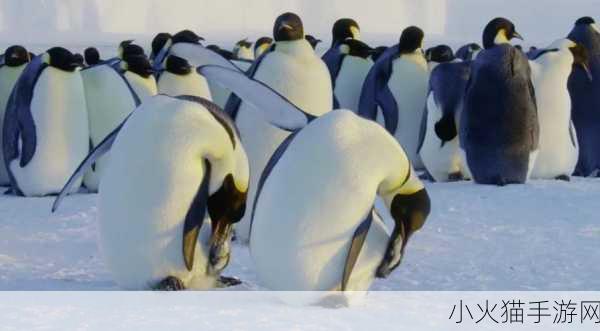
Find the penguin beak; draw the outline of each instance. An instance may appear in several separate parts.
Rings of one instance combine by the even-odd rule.
[[[223,219],[212,222],[212,229],[213,229],[209,244],[209,264],[208,262],[209,273],[213,274],[217,273],[225,268],[229,261],[229,242],[231,235],[233,224],[227,220]]]
[[[523,41],[525,39],[516,31],[513,32],[513,37],[514,39],[518,39]]]

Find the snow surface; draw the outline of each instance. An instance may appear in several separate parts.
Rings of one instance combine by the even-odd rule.
[[[372,290],[555,290],[600,290],[600,256],[598,252],[600,236],[599,200],[600,196],[600,179],[588,179],[574,178],[572,182],[546,181],[533,181],[529,184],[500,187],[478,185],[468,182],[426,184],[433,203],[432,213],[423,229],[411,239],[403,265],[386,280],[376,280]],[[53,198],[23,198],[8,196],[0,196],[0,290],[111,290],[118,289],[104,265],[96,244],[97,220],[96,194],[79,194],[67,197],[56,215],[49,212]],[[248,248],[234,244],[233,259],[224,274],[241,278],[245,283],[234,290],[264,290],[256,276]]]

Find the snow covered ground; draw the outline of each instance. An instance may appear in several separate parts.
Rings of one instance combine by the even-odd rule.
[[[410,242],[403,265],[386,280],[377,280],[373,290],[509,290],[526,291],[530,290],[577,291],[600,290],[600,204],[600,179],[587,179],[575,178],[572,182],[534,181],[525,185],[513,185],[502,188],[464,183],[427,184],[433,204],[432,213],[425,226]],[[97,220],[96,194],[78,194],[67,198],[57,214],[49,213],[53,198],[22,198],[7,196],[0,196],[0,290],[113,290],[117,288],[103,262],[96,245]],[[252,261],[247,247],[234,245],[233,259],[225,274],[241,278],[245,282],[235,290],[264,290],[254,272]]]

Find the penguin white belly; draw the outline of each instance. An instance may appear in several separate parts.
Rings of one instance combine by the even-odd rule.
[[[332,107],[331,79],[324,63],[316,57],[311,48],[312,56],[298,58],[276,52],[271,53],[264,59],[255,75],[256,79],[271,87],[307,113],[318,116],[330,111]],[[272,154],[290,133],[274,127],[265,121],[261,112],[242,102],[235,121],[240,131],[241,139],[247,153],[251,170],[250,177],[250,186],[248,194],[248,201],[253,202],[260,177]],[[236,237],[245,243],[249,240],[250,221],[253,205],[249,202],[244,216],[240,222],[236,224]]]
[[[394,135],[405,151],[416,169],[424,168],[422,162],[417,153],[419,138],[420,125],[427,98],[429,75],[427,64],[425,60],[420,61],[418,57],[414,55],[404,55],[393,62],[392,74],[388,83],[388,85],[397,103],[399,113],[398,122],[398,127]]]
[[[195,72],[185,75],[175,75],[169,72],[164,72],[160,77],[158,83],[158,92],[162,94],[173,96],[188,95],[200,97],[210,100],[212,99],[208,84],[205,78]]]
[[[26,65],[22,65],[17,67],[4,66],[0,67],[0,131],[1,133],[4,123],[4,117],[7,103],[14,86]],[[3,153],[0,153],[0,185],[5,185],[9,184],[9,176],[5,164]],[[3,142],[2,134],[0,134],[0,147],[2,146]]]
[[[204,175],[204,162],[196,148],[199,135],[189,135],[190,130],[179,129],[189,127],[191,118],[195,124],[197,118],[203,114],[189,114],[189,110],[179,109],[165,109],[164,101],[153,100],[153,108],[139,108],[131,117],[117,138],[111,151],[111,161],[107,168],[99,189],[99,227],[100,247],[108,268],[121,288],[136,290],[148,289],[170,275],[181,279],[187,288],[204,289],[214,287],[216,278],[206,275],[207,261],[207,242],[209,226],[205,223],[196,248],[192,272],[187,270],[182,255],[182,244],[184,220],[191,203],[196,194]],[[160,128],[161,139],[152,139]],[[203,131],[200,125],[196,131]]]
[[[115,70],[106,65],[102,65],[81,72],[84,86],[88,114],[90,138],[95,147],[124,120],[136,107],[133,97],[128,87],[124,81]],[[96,161],[94,169],[90,169],[85,175],[84,182],[87,188],[93,191],[97,191],[100,179],[108,161],[110,152],[109,152]]]
[[[157,84],[155,79],[152,75],[147,78],[145,78],[129,71],[126,71],[124,75],[139,98],[142,102],[149,97],[153,96],[158,94],[158,89]]]
[[[31,104],[31,112],[35,126],[37,146],[32,159],[26,167],[20,168],[19,159],[13,160],[10,165],[11,170],[22,192],[27,196],[41,196],[59,192],[81,162],[87,156],[89,149],[89,138],[88,119],[82,80],[79,72],[66,72],[49,66],[41,74],[34,88]],[[74,187],[74,192],[81,185],[79,181]]]
[[[365,159],[371,159],[376,153],[373,142],[361,144],[371,136],[361,136],[360,128],[350,126],[344,117],[350,112],[341,111],[326,115],[322,122],[312,124],[298,134],[265,183],[257,204],[250,245],[251,252],[259,279],[271,290],[339,290],[349,250],[355,231],[371,211],[375,201],[378,183],[384,164],[374,166],[368,165],[369,171],[364,171]],[[389,232],[379,217],[375,216],[356,264],[351,275],[347,290],[367,290],[373,281],[376,268],[381,262],[389,240]]]
[[[458,135],[450,141],[445,142],[443,146],[441,141],[435,132],[435,125],[442,117],[442,113],[435,101],[433,93],[430,93],[427,102],[427,126],[424,140],[419,154],[425,167],[429,173],[434,178],[436,182],[445,182],[449,180],[449,174],[461,173],[461,160],[458,142]]]
[[[538,109],[538,117],[540,128],[539,148],[536,161],[530,177],[537,179],[552,179],[563,175],[570,176],[573,172],[577,163],[579,153],[574,129],[571,122],[571,101],[570,96],[566,87],[566,79],[560,79],[560,77],[542,77],[538,80],[534,80]],[[571,136],[570,129],[572,130],[574,140]],[[567,73],[564,77],[568,77]]]
[[[341,67],[336,80],[334,94],[335,94],[341,108],[351,110],[356,113],[358,112],[359,102],[363,84],[366,77],[373,64],[372,60],[353,56],[346,56]]]

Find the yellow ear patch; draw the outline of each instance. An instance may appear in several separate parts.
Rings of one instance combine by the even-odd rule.
[[[508,40],[507,34],[505,29],[500,29],[497,34],[494,41],[495,44],[505,44],[509,43],[509,38]]]
[[[351,29],[350,30],[353,38],[354,39],[360,40],[361,36],[360,34],[360,30],[357,27],[353,26],[349,28]]]
[[[42,59],[43,63],[50,64],[50,55],[48,53],[44,53],[42,57]]]

